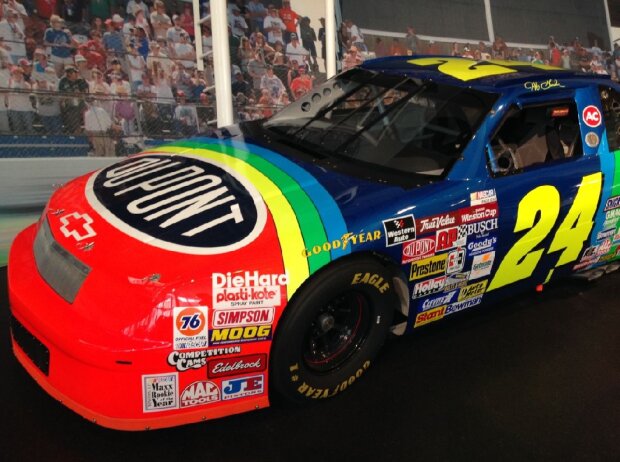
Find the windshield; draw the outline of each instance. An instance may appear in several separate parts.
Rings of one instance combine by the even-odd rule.
[[[359,69],[355,69],[327,81],[265,122],[264,127],[283,136],[285,141],[305,151],[312,151],[315,157],[339,157],[403,172],[437,176],[445,175],[464,149],[496,99],[495,95],[463,87],[457,87],[399,76],[393,76]]]

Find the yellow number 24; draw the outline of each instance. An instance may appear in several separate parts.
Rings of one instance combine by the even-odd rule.
[[[554,186],[545,185],[536,188],[528,193],[519,203],[514,231],[516,233],[528,230],[507,253],[497,270],[487,292],[530,277],[533,273],[545,252],[544,248],[534,250],[549,234],[557,221],[560,211],[560,194]],[[599,172],[583,178],[569,211],[557,230],[547,252],[552,253],[562,250],[555,267],[558,267],[576,260],[590,234],[594,224],[594,219],[602,187],[602,174]]]

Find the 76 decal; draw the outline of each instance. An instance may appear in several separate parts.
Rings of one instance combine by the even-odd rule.
[[[598,172],[584,177],[571,206],[567,214],[556,231],[549,248],[536,248],[549,234],[555,226],[559,217],[561,206],[560,194],[554,186],[546,185],[537,187],[528,193],[519,203],[514,233],[527,231],[510,249],[501,262],[487,292],[524,279],[531,277],[544,253],[552,253],[562,251],[555,266],[556,268],[576,260],[583,249],[584,242],[588,239],[594,225],[594,218],[597,208],[602,187],[602,174]],[[547,278],[551,277],[552,269]]]

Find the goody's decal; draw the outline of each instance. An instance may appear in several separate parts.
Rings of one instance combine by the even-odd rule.
[[[87,197],[92,206],[111,223],[127,234],[150,244],[164,249],[194,254],[216,254],[240,249],[254,240],[262,231],[266,221],[266,209],[260,194],[248,180],[227,166],[211,160],[185,156],[174,156],[151,155],[133,158],[104,169],[92,175],[87,184]]]

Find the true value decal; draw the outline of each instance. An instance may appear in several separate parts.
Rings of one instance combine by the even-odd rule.
[[[113,225],[125,233],[148,244],[168,250],[195,254],[217,254],[240,249],[254,240],[263,230],[267,216],[265,204],[255,187],[242,175],[225,165],[201,158],[178,155],[154,155],[132,158],[104,169],[92,175],[87,184],[86,195],[91,206]]]

